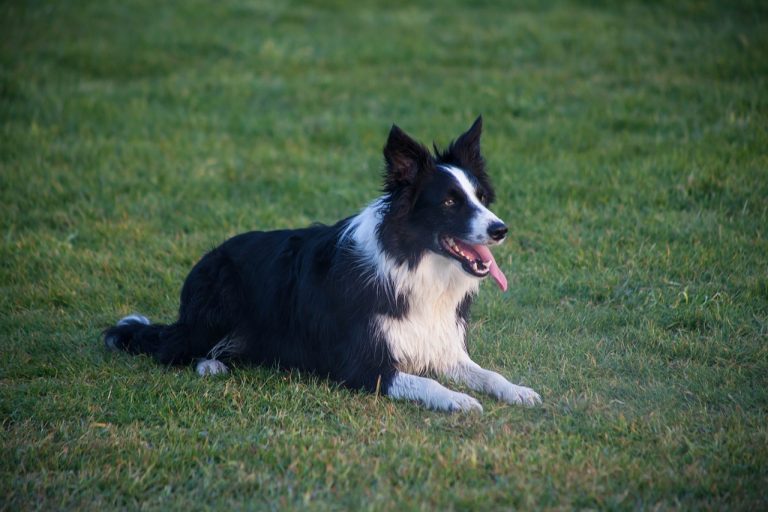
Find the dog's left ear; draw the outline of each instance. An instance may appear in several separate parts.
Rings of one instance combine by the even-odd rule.
[[[468,167],[471,171],[480,172],[484,171],[484,160],[481,154],[480,141],[482,130],[482,116],[478,116],[472,125],[466,132],[459,136],[451,146],[450,150],[463,166]]]

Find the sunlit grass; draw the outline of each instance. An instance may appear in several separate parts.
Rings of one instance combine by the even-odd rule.
[[[351,509],[710,508],[760,509],[767,506],[768,244],[768,18],[761,2],[590,3],[525,2],[504,6],[491,3],[292,3],[232,2],[130,2],[4,3],[0,9],[0,232],[0,509],[347,508]],[[482,113],[486,121],[483,147],[500,196],[495,209],[511,226],[510,241],[496,254],[511,283],[506,295],[486,284],[472,314],[471,351],[475,360],[541,392],[545,404],[537,409],[512,408],[482,397],[485,415],[447,415],[339,388],[307,375],[239,366],[228,378],[199,380],[193,372],[103,350],[98,333],[122,315],[137,311],[161,322],[174,319],[181,282],[202,253],[237,232],[331,222],[355,212],[379,193],[382,146],[392,121],[425,142],[447,143]]]

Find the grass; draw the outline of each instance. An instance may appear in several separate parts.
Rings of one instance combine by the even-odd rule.
[[[4,2],[0,7],[0,485],[1,509],[520,509],[765,509],[768,503],[768,13],[763,2],[450,2],[229,2]],[[241,366],[228,378],[200,380],[188,369],[170,369],[103,349],[98,333],[122,315],[138,310],[161,322],[174,319],[181,280],[204,251],[237,232],[329,222],[353,213],[378,193],[382,146],[392,121],[422,140],[445,143],[466,128],[478,113],[485,115],[484,149],[500,195],[496,211],[513,226],[511,240],[496,254],[511,283],[505,295],[486,283],[473,311],[472,350],[475,360],[541,392],[545,404],[535,410],[506,406],[483,397],[484,415],[447,415],[344,390],[310,376]]]

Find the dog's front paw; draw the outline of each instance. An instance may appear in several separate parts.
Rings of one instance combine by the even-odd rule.
[[[542,400],[539,394],[534,391],[533,389],[508,383],[507,385],[497,391],[497,397],[498,399],[511,404],[530,406],[534,406],[542,403]]]
[[[481,405],[473,396],[451,390],[434,380],[429,378],[398,372],[394,377],[387,390],[387,394],[393,398],[409,399],[417,401],[428,408],[434,410],[448,412],[468,412],[473,411],[480,412],[484,411]]]
[[[431,404],[432,408],[448,412],[483,412],[482,404],[472,396],[459,392],[449,391],[446,393],[437,400]]]

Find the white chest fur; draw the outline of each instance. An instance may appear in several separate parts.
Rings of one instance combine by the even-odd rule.
[[[372,203],[353,219],[342,235],[342,240],[348,237],[352,238],[360,255],[361,267],[366,273],[365,277],[393,298],[399,296],[408,297],[408,311],[402,318],[380,315],[375,319],[376,327],[385,339],[392,355],[397,359],[399,371],[418,374],[431,372],[442,373],[468,358],[465,347],[466,324],[457,317],[457,309],[466,296],[478,292],[479,280],[468,275],[456,261],[431,253],[424,256],[416,269],[409,269],[406,264],[398,265],[383,253],[377,235],[378,227],[383,220],[386,198],[380,198]]]
[[[398,362],[398,370],[418,374],[446,371],[467,358],[465,346],[466,325],[457,315],[457,309],[468,293],[473,294],[477,292],[479,281],[469,276],[455,263],[441,256],[430,254],[424,258],[416,269],[408,270],[406,265],[389,270],[397,294],[408,297],[408,311],[403,317],[397,318],[382,315],[377,318],[378,328],[386,340],[392,354]]]

